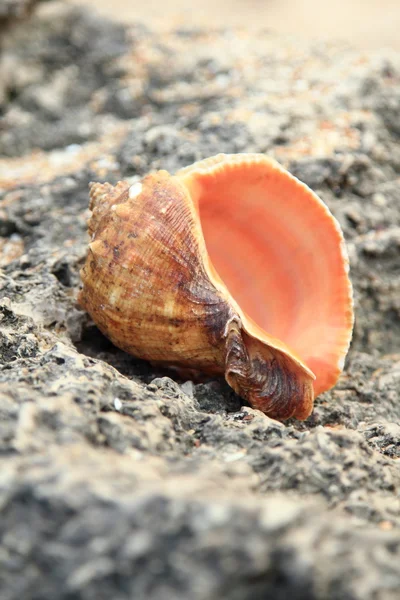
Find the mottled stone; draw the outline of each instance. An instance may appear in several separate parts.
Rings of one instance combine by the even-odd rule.
[[[263,33],[184,31],[156,34],[139,25],[126,29],[81,9],[51,4],[44,13],[17,22],[2,35],[0,62],[0,356],[0,593],[2,600],[110,600],[264,600],[271,597],[277,600],[396,600],[400,593],[400,178],[400,154],[396,119],[400,95],[400,55],[365,55],[336,44],[309,45]],[[124,354],[103,337],[76,302],[87,245],[88,182],[135,180],[150,170],[164,168],[172,171],[216,152],[267,151],[320,193],[340,222],[348,243],[356,307],[355,335],[344,372],[336,387],[318,399],[308,421],[279,423],[248,407],[221,380],[188,381]]]

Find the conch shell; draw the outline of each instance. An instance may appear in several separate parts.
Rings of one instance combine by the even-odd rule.
[[[322,201],[306,186],[271,159],[259,154],[220,155],[187,166],[173,177],[164,170],[148,175],[139,183],[91,184],[89,232],[92,238],[86,263],[81,272],[83,285],[79,301],[100,329],[116,346],[137,357],[162,364],[224,376],[229,385],[254,407],[275,418],[286,419],[293,416],[303,420],[311,414],[314,396],[332,387],[340,374],[350,342],[353,322],[352,293],[348,273],[348,261],[342,234],[338,224]]]

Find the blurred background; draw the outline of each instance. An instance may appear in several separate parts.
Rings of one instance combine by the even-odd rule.
[[[194,27],[199,26],[213,27],[238,26],[253,29],[268,29],[283,34],[294,34],[303,38],[318,40],[334,39],[346,41],[361,49],[400,48],[400,0],[204,0],[70,0],[75,3],[92,5],[103,13],[123,22],[141,21],[152,28],[165,29],[182,26]]]

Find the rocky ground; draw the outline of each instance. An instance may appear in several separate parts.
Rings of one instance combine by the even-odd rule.
[[[0,1],[0,53],[0,447],[0,595],[3,600],[141,599],[162,600],[286,600],[395,600],[400,593],[400,54],[366,55],[336,44],[311,46],[265,34],[187,29],[158,35],[139,25],[125,29],[84,10],[48,3],[29,16],[8,7],[33,3]],[[344,374],[335,389],[318,399],[311,419],[281,424],[246,406],[221,382],[183,382],[117,350],[99,332],[75,302],[87,244],[88,182],[140,177],[151,169],[164,168],[172,171],[217,152],[263,151],[275,157],[320,194],[343,226],[350,254],[357,315],[354,338]]]

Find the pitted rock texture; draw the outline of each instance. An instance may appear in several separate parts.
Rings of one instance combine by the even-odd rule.
[[[44,0],[0,0],[0,25],[7,24],[10,20],[24,17],[29,14],[33,7],[39,2]]]
[[[84,10],[50,4],[43,13],[13,24],[2,37],[0,63],[0,473],[0,597],[5,600],[101,599],[200,600],[292,599],[297,600],[394,600],[400,597],[400,162],[398,121],[400,117],[400,55],[365,55],[335,44],[310,47],[298,41],[234,31],[183,30],[157,35],[139,25],[125,29]],[[265,152],[275,157],[322,196],[342,225],[348,243],[356,308],[355,334],[343,376],[335,388],[318,399],[312,416],[305,422],[278,423],[245,405],[222,381],[187,382],[124,354],[103,337],[76,302],[87,245],[88,182],[134,180],[152,169],[174,170],[218,152]]]

